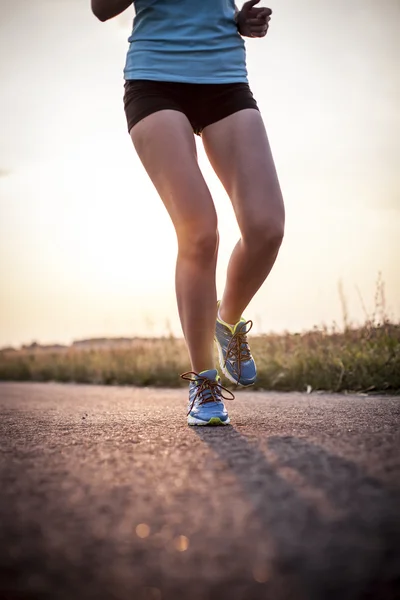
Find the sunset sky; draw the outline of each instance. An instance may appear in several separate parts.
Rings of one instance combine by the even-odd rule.
[[[127,132],[123,107],[123,69],[134,9],[103,25],[91,15],[89,0],[15,0],[2,4],[0,24],[0,347],[32,342],[49,343],[99,336],[161,335],[170,330],[181,336],[174,290],[176,239],[166,212],[137,157]],[[321,324],[343,323],[337,283],[342,279],[351,319],[358,323],[365,318],[359,292],[369,312],[373,310],[376,279],[380,270],[385,282],[388,314],[400,318],[400,6],[399,0],[360,0],[328,2],[324,0],[282,0],[271,2],[260,3],[274,10],[268,37],[246,41],[250,84],[266,124],[285,198],[287,214],[286,238],[273,272],[244,315],[254,320],[254,332],[297,331]],[[198,139],[199,162],[217,207],[221,239],[217,286],[221,294],[228,257],[239,235],[230,202],[211,169]]]

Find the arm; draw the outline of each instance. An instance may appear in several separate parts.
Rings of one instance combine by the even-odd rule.
[[[130,6],[133,4],[133,0],[91,0],[91,8],[93,13],[100,21],[104,22],[118,15],[126,10]]]

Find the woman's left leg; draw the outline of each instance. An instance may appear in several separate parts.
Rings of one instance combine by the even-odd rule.
[[[282,195],[265,127],[260,112],[254,109],[243,109],[204,128],[202,138],[205,150],[212,166],[231,200],[242,236],[232,254],[228,267],[226,284],[220,307],[220,316],[226,323],[235,324],[239,321],[244,310],[263,283],[274,265],[283,238],[285,215]]]

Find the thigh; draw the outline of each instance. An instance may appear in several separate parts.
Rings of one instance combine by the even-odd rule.
[[[245,109],[234,113],[219,121],[204,128],[202,138],[205,150],[212,166],[224,187],[232,202],[240,229],[243,233],[254,230],[255,225],[262,226],[272,221],[277,225],[283,226],[284,220],[284,206],[278,178],[266,131],[260,112],[253,109]]]
[[[182,231],[195,227],[200,228],[205,222],[209,228],[216,228],[217,218],[212,198],[207,185],[199,168],[193,131],[187,118],[183,113],[173,110],[161,110],[144,118],[133,127],[130,133],[135,148],[142,163],[159,194],[172,220],[178,235]]]

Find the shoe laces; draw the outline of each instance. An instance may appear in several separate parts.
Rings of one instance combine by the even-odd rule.
[[[221,398],[228,400],[234,400],[235,398],[234,394],[220,383],[219,380],[213,380],[206,378],[199,374],[193,371],[182,373],[181,378],[192,382],[196,382],[197,390],[187,414],[190,413],[197,399],[199,399],[199,405],[214,402],[221,402]],[[224,390],[229,396],[223,395]]]
[[[252,359],[247,339],[247,335],[253,326],[253,322],[249,319],[242,327],[233,334],[231,339],[228,344],[226,352],[226,357],[224,363],[224,367],[229,360],[233,368],[236,362],[239,369],[235,369],[239,380],[241,375],[242,362]]]

